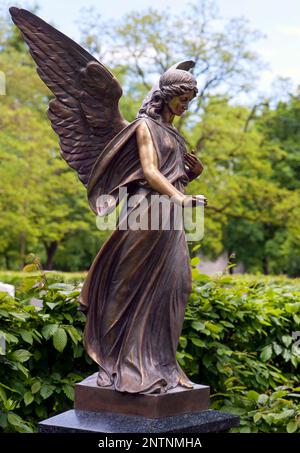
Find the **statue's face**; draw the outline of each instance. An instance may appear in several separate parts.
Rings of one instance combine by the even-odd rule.
[[[190,90],[183,94],[178,96],[173,97],[169,103],[168,102],[171,112],[178,116],[181,116],[187,109],[188,111],[188,106],[189,102],[193,99],[194,95],[194,91]]]

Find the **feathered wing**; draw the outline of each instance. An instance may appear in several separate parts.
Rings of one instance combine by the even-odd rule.
[[[30,53],[37,65],[37,73],[56,97],[49,104],[48,115],[54,130],[59,135],[60,141],[61,154],[71,168],[76,170],[81,181],[86,187],[95,162],[108,143],[129,123],[121,116],[118,105],[119,100],[122,95],[122,89],[118,81],[109,70],[75,42],[35,15],[26,10],[13,7],[9,9],[13,20],[21,32],[29,47]]]

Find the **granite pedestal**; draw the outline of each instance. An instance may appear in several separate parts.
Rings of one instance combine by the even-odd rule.
[[[110,433],[133,433],[137,434],[148,433],[214,433],[227,431],[231,428],[239,425],[239,417],[219,411],[213,410],[208,410],[187,414],[151,419],[139,416],[127,415],[104,412],[96,412],[76,410],[70,410],[68,411],[43,421],[39,423],[39,432],[44,433],[99,433],[103,434]]]

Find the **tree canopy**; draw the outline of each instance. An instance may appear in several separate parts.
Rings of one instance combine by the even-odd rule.
[[[83,12],[79,23],[82,37],[81,44],[110,67],[125,89],[121,103],[122,113],[130,121],[134,119],[144,97],[158,76],[174,63],[184,59],[193,59],[196,63],[194,73],[198,80],[199,96],[193,101],[190,111],[176,121],[176,125],[187,141],[189,148],[194,150],[205,166],[203,174],[189,185],[188,193],[203,193],[209,199],[205,214],[205,234],[201,244],[203,253],[214,258],[223,251],[235,252],[236,259],[243,262],[248,272],[283,273],[294,276],[300,275],[299,243],[300,233],[299,171],[300,167],[299,122],[300,116],[300,92],[287,95],[286,100],[273,102],[266,98],[253,103],[242,101],[247,93],[253,93],[263,63],[252,49],[252,44],[262,36],[242,18],[222,19],[214,1],[203,0],[189,5],[181,16],[149,9],[141,13],[133,12],[114,22],[105,21],[93,10],[87,9]],[[52,130],[46,114],[47,105],[51,94],[36,74],[33,62],[22,39],[6,16],[0,17],[0,69],[5,73],[7,82],[6,96],[1,96],[0,137],[0,208],[0,266],[8,268],[19,268],[29,252],[37,253],[46,267],[68,270],[86,269],[109,232],[97,230],[94,214],[88,208],[85,190],[73,172],[60,157],[58,139]]]

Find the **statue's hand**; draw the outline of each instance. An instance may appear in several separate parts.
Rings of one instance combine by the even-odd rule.
[[[193,178],[195,178],[201,174],[204,168],[202,163],[196,156],[194,151],[191,152],[193,153],[186,153],[184,156],[184,162],[187,167],[188,167],[188,171],[192,173]]]
[[[207,199],[205,196],[201,195],[183,195],[182,198],[178,199],[178,201],[177,203],[182,205],[185,207],[192,207],[203,206],[207,206]]]

